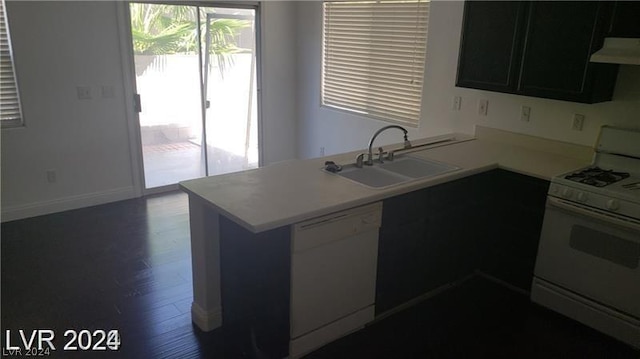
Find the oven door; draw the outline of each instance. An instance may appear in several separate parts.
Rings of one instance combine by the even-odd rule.
[[[607,306],[640,319],[640,221],[598,210],[549,196],[547,203],[534,274],[540,278]]]

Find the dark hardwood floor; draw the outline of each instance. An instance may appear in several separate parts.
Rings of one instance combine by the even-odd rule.
[[[65,329],[119,329],[121,336],[121,349],[116,352],[64,352],[59,345],[50,357],[169,358],[225,358],[222,331],[203,333],[191,324],[190,311],[192,293],[187,196],[181,193],[170,193],[5,223],[1,227],[2,346],[5,347],[5,330],[12,330],[12,344],[19,338],[17,330],[52,329],[56,334],[55,344],[63,344]],[[379,322],[308,355],[309,359],[330,358],[640,358],[638,352],[590,329],[554,313],[530,304],[528,298],[484,279],[476,278],[460,286]]]
[[[640,353],[625,345],[592,329],[531,303],[528,297],[478,275],[460,285],[406,310],[398,313],[347,337],[343,338],[308,355],[305,359],[352,358],[452,358],[476,358],[497,359],[532,358],[583,359],[640,358]]]
[[[187,196],[182,193],[172,193],[54,214],[2,224],[2,328],[12,330],[55,329],[57,343],[64,343],[63,333],[67,329],[118,329],[121,335],[122,349],[117,353],[73,353],[56,350],[55,356],[91,357],[96,356],[135,358],[158,358],[219,357],[221,345],[216,333],[203,333],[192,326],[190,316],[192,289]]]

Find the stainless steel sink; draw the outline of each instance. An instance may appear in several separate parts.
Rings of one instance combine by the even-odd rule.
[[[392,161],[388,161],[378,165],[382,169],[401,175],[415,179],[429,177],[454,170],[459,169],[458,167],[444,163],[434,161],[426,160],[408,156],[404,156]]]
[[[376,166],[368,166],[359,168],[354,165],[348,165],[343,167],[343,170],[337,174],[343,177],[370,187],[379,188],[401,183],[407,181],[407,177],[388,171]]]
[[[373,188],[380,188],[404,183],[415,180],[428,178],[448,172],[454,171],[459,169],[459,167],[444,163],[435,161],[427,160],[409,156],[399,156],[395,160],[382,163],[375,163],[371,166],[365,166],[360,168],[353,164],[343,166],[342,171],[338,172],[337,175]]]

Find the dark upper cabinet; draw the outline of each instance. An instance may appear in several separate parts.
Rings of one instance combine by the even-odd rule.
[[[507,2],[503,1],[487,2],[467,1],[465,5],[458,73],[457,86],[507,92],[515,92],[515,85],[519,70],[524,14],[526,4],[522,2]],[[501,19],[498,21],[487,21],[487,19]]]
[[[610,64],[590,63],[589,56],[601,47],[610,23],[613,3],[601,2],[566,2],[562,1],[536,2],[470,2],[465,2],[461,47],[458,70],[457,86],[530,96],[586,103],[593,103],[611,100],[615,84],[618,66]]]
[[[606,26],[608,12],[604,2],[531,2],[528,17],[524,52],[518,91],[531,96],[590,103],[610,100],[613,92],[618,65],[594,63],[589,62],[590,55],[602,46]]]
[[[618,1],[614,4],[611,24],[607,36],[612,37],[635,38],[640,38],[640,1]]]

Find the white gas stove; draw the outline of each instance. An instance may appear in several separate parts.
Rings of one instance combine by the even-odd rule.
[[[545,214],[535,267],[531,296],[532,300],[612,336],[635,347],[640,349],[640,130],[604,126],[601,131],[592,165],[553,178],[549,189]]]
[[[549,195],[578,203],[598,209],[637,219],[640,219],[640,174],[636,174],[622,170],[601,166],[590,166],[579,170],[570,172],[554,178],[549,189]],[[638,164],[640,168],[640,159]]]
[[[580,203],[591,207],[640,220],[640,129],[626,129],[604,126],[601,131],[596,148],[593,165],[555,177],[549,191],[549,195]]]

